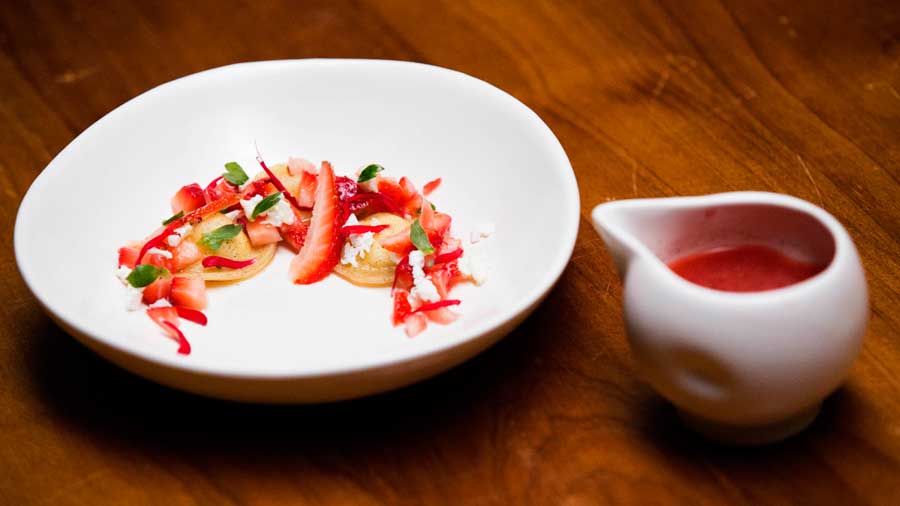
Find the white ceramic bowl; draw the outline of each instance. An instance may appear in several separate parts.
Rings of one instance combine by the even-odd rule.
[[[15,232],[15,252],[21,274],[38,300],[63,328],[97,353],[133,372],[166,385],[209,396],[252,402],[322,402],[358,397],[406,385],[452,367],[488,347],[519,324],[548,293],[572,255],[579,219],[579,195],[572,169],[558,140],[536,114],[505,92],[462,73],[416,63],[357,60],[298,60],[245,63],[206,71],[159,86],[118,107],[82,133],[55,158],[35,181],[20,205]],[[168,199],[179,186],[196,181],[202,184],[221,172],[224,163],[233,160],[254,170],[254,140],[271,164],[293,155],[332,162],[341,175],[372,161],[383,164],[392,176],[408,175],[419,185],[439,176],[445,181],[432,198],[438,207],[454,216],[454,230],[462,236],[480,222],[494,223],[492,275],[486,285],[458,287],[462,317],[450,326],[432,325],[414,340],[390,325],[391,301],[386,289],[359,289],[333,275],[314,286],[293,286],[286,271],[292,254],[284,249],[264,273],[244,283],[210,290],[207,327],[183,324],[193,346],[193,354],[183,357],[142,312],[125,312],[122,287],[114,275],[117,248],[127,241],[146,236],[169,214]]]

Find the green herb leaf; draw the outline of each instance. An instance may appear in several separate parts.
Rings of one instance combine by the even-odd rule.
[[[168,225],[173,222],[183,217],[184,215],[184,211],[181,211],[167,219],[162,222],[162,225]]]
[[[384,169],[381,165],[375,164],[370,164],[362,170],[358,179],[358,183],[362,183],[370,180],[376,177],[377,173],[383,171]]]
[[[223,242],[233,238],[241,232],[242,228],[240,225],[230,224],[218,228],[210,232],[202,234],[200,241],[200,244],[212,250],[218,250]]]
[[[275,205],[280,200],[282,195],[279,191],[266,197],[259,202],[254,208],[250,218],[251,220],[255,220],[258,215],[264,213]]]
[[[136,288],[142,288],[147,286],[157,279],[162,274],[166,271],[164,268],[160,268],[150,264],[142,264],[135,267],[133,271],[126,278],[130,285]]]
[[[414,246],[426,255],[434,253],[434,248],[428,238],[427,234],[417,218],[412,224],[410,232],[410,239]]]
[[[429,203],[432,209],[436,211],[436,205],[430,202]]]
[[[226,171],[223,175],[225,180],[234,185],[240,186],[247,182],[249,178],[240,165],[235,162],[229,162],[225,164]]]

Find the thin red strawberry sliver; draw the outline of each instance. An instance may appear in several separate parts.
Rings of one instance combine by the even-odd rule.
[[[351,225],[347,226],[344,226],[341,230],[344,235],[358,234],[369,233],[367,232],[377,233],[389,227],[389,225]]]
[[[434,263],[436,264],[448,262],[455,260],[462,256],[463,252],[463,248],[457,248],[456,250],[446,253],[440,254],[434,258]]]
[[[221,267],[233,269],[240,269],[251,265],[255,262],[255,258],[240,261],[218,256],[207,256],[203,258],[202,263],[203,267]]]
[[[461,301],[460,300],[450,299],[446,299],[448,300],[443,300],[425,304],[413,311],[413,313],[418,313],[424,311],[430,311],[450,306],[460,305]]]
[[[425,184],[423,188],[423,194],[427,196],[438,188],[442,181],[441,177],[436,179]]]
[[[258,153],[257,160],[258,162],[269,177],[271,181],[270,181],[283,195],[291,204],[296,209],[299,211],[306,209],[301,207],[295,198],[267,166],[260,155]]]
[[[168,321],[161,321],[161,324],[168,328],[168,329],[177,339],[179,344],[178,353],[186,355],[191,353],[191,346],[184,335],[175,325]]]
[[[208,321],[206,316],[200,311],[192,309],[181,307],[176,307],[176,311],[180,317],[184,319],[203,326],[207,325]]]

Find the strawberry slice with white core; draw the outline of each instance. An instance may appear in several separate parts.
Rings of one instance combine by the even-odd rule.
[[[414,314],[410,314],[404,318],[405,330],[408,337],[412,338],[424,331],[427,326],[427,317],[421,313]]]
[[[205,283],[203,279],[199,277],[193,277],[177,276],[172,279],[170,294],[170,298],[173,305],[197,310],[201,310],[205,308],[207,304],[207,299]]]
[[[336,189],[334,173],[330,162],[323,162],[318,177],[318,182],[309,230],[302,247],[290,264],[290,277],[296,284],[309,284],[320,280],[329,274],[338,261],[341,242],[340,230],[342,214]]]

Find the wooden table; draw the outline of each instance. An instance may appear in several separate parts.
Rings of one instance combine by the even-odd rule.
[[[484,504],[900,504],[900,20],[897,1],[720,1],[426,2],[154,2],[6,0],[0,4],[0,210],[0,415],[0,504],[117,505]],[[532,107],[556,133],[574,165],[581,190],[583,222],[575,254],[558,287],[529,320],[497,346],[463,366],[422,384],[371,399],[326,406],[264,407],[223,403],[170,391],[112,367],[70,339],[43,314],[16,271],[11,242],[16,206],[36,174],[78,133],[125,100],[175,77],[237,61],[309,57],[387,58],[425,62],[460,70],[499,86]],[[804,434],[771,447],[737,450],[710,445],[679,426],[671,409],[636,377],[623,331],[620,285],[602,245],[587,222],[591,206],[610,199],[696,194],[749,189],[789,193],[820,204],[844,222],[860,248],[871,288],[872,316],[864,347],[847,383],[829,400],[817,422]],[[102,208],[102,195],[85,195],[85,202]]]

